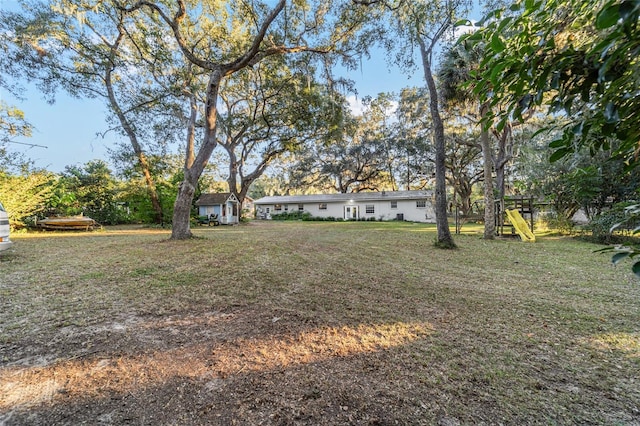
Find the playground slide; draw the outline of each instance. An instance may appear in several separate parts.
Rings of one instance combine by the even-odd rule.
[[[535,242],[535,235],[531,231],[528,224],[521,215],[517,209],[511,210],[505,210],[510,222],[516,231],[523,241]]]

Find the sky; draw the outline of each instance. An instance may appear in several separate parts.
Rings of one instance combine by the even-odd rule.
[[[25,84],[26,91],[21,95],[26,99],[18,100],[0,88],[0,99],[22,110],[26,118],[34,127],[32,136],[27,138],[13,138],[17,142],[40,145],[33,147],[11,143],[10,151],[23,153],[34,162],[35,166],[55,172],[61,172],[69,165],[81,165],[97,158],[110,162],[107,148],[114,146],[121,137],[113,131],[107,132],[109,127],[105,120],[107,109],[102,99],[76,99],[60,92],[56,96],[55,103],[49,104],[33,85]],[[362,110],[361,98],[368,95],[373,97],[382,92],[399,92],[403,87],[424,85],[420,72],[408,77],[397,69],[390,69],[385,62],[382,51],[380,55],[363,62],[361,69],[346,74],[354,82],[358,95],[349,95],[349,101],[356,114]]]
[[[11,144],[9,148],[12,152],[20,152],[33,161],[35,166],[55,172],[62,172],[69,165],[82,165],[92,160],[101,159],[111,163],[107,148],[114,147],[116,142],[123,139],[116,132],[110,131],[105,119],[107,110],[103,99],[75,99],[61,92],[57,94],[55,103],[49,105],[33,85],[24,83],[23,101],[16,99],[0,87],[0,99],[24,112],[26,120],[34,126],[32,137],[26,138],[14,138],[16,142],[38,145],[34,146]],[[412,86],[424,86],[424,80],[421,69],[415,69],[412,75],[405,74],[396,66],[387,64],[384,50],[375,50],[370,59],[363,58],[360,69],[353,71],[337,71],[355,82],[358,97],[351,95],[349,100],[355,113],[363,108],[359,102],[364,96],[374,96],[383,92],[392,92],[399,93],[402,88]],[[0,8],[17,9],[16,0],[0,0]]]

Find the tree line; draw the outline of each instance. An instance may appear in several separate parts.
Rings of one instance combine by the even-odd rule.
[[[21,12],[3,12],[0,21],[2,46],[5,53],[0,60],[0,75],[34,81],[42,92],[53,98],[59,89],[78,97],[98,97],[109,107],[109,120],[126,141],[119,153],[134,159],[156,222],[166,221],[166,212],[171,210],[172,239],[188,238],[193,201],[209,163],[222,151],[228,189],[242,199],[253,188],[266,186],[259,179],[275,164],[288,191],[328,190],[341,192],[380,189],[412,189],[429,185],[435,189],[439,246],[454,247],[446,216],[452,200],[469,213],[475,186],[482,183],[486,238],[494,238],[493,201],[514,190],[548,197],[559,217],[567,218],[581,206],[592,216],[613,202],[634,199],[637,188],[637,112],[638,2],[555,0],[540,1],[526,0],[505,6],[487,1],[484,19],[462,38],[458,31],[474,5],[468,1],[348,0],[279,2],[91,1],[62,0],[54,3],[21,2]],[[344,94],[350,91],[350,81],[334,76],[336,63],[353,70],[374,45],[384,47],[395,64],[408,72],[419,70],[424,76],[425,88],[408,88],[396,95],[386,94],[367,100],[367,114],[355,117],[347,107]],[[171,209],[166,208],[153,169],[169,147],[180,146],[182,162]],[[29,133],[21,117],[7,106],[3,108],[3,133]],[[15,83],[4,78],[0,82],[8,90],[17,91]]]
[[[351,112],[345,99],[342,106],[345,133],[333,135],[330,144],[323,138],[309,140],[295,149],[274,154],[271,160],[250,168],[257,177],[241,187],[243,197],[305,193],[413,190],[431,188],[434,180],[434,149],[430,141],[430,120],[423,115],[426,97],[421,88],[406,88],[399,95],[385,94],[363,100],[364,108],[360,116]],[[617,203],[635,199],[640,178],[636,169],[626,169],[624,161],[607,159],[605,151],[595,157],[585,150],[552,163],[546,160],[555,151],[549,144],[557,133],[533,135],[553,124],[547,116],[540,116],[520,125],[512,124],[508,139],[499,132],[491,133],[492,158],[509,155],[494,195],[520,193],[548,202],[554,215],[547,218],[555,228],[570,229],[572,216],[582,208],[590,219],[594,219]],[[36,219],[47,216],[86,214],[104,225],[127,223],[158,223],[142,170],[134,155],[124,147],[111,150],[113,168],[100,159],[81,165],[70,165],[61,173],[32,169],[28,162],[0,173],[0,198],[11,213],[14,227],[33,225]],[[483,182],[484,168],[479,120],[469,102],[449,101],[443,109],[446,157],[446,175],[450,207],[455,206],[463,217],[476,217],[483,214]],[[178,185],[182,178],[182,155],[162,153],[149,153],[150,175],[155,183],[158,201],[162,212],[160,224],[170,225]],[[194,199],[204,192],[228,192],[236,174],[228,172],[229,154],[221,150],[210,159],[207,170],[199,180]],[[256,173],[264,165],[271,165],[267,171]],[[510,145],[501,150],[501,143],[505,139]]]

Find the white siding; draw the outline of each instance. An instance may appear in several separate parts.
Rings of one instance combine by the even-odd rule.
[[[416,207],[416,200],[397,200],[396,208],[391,208],[391,201],[382,200],[380,201],[374,201],[355,203],[360,208],[360,217],[367,218],[373,217],[377,220],[396,220],[398,215],[402,215],[403,220],[407,221],[435,223],[435,213],[429,200],[426,203],[426,207]],[[366,213],[366,205],[374,205],[375,210],[373,214]]]
[[[426,207],[417,207],[416,204],[417,200],[404,200],[398,202],[398,211],[404,214],[404,219],[408,221],[435,223],[435,211],[432,204],[428,199],[426,202]]]
[[[391,201],[387,200],[348,202],[343,201],[333,202],[326,202],[327,209],[320,210],[320,202],[299,203],[304,205],[304,211],[309,213],[315,217],[326,217],[343,218],[345,206],[358,206],[358,217],[362,219],[374,218],[377,220],[395,220],[400,213],[405,221],[424,222],[431,223],[435,223],[435,213],[430,200],[426,200],[426,207],[417,207],[415,198],[414,200],[397,200],[397,208],[391,208]],[[281,213],[298,211],[298,203],[294,204],[288,204],[288,210],[285,210],[283,203],[281,211],[274,211],[275,204],[263,204],[257,205],[257,213],[259,218],[266,213],[268,208],[271,215]],[[366,205],[374,205],[374,214],[366,213]]]

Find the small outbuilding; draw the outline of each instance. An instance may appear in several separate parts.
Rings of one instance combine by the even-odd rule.
[[[295,211],[306,212],[315,217],[343,219],[344,220],[400,220],[418,222],[435,223],[435,212],[432,201],[433,192],[426,190],[418,191],[392,191],[305,195],[279,196],[267,196],[254,201],[257,219],[270,219],[272,215]]]
[[[195,203],[198,208],[198,216],[206,216],[217,215],[220,224],[238,224],[239,222],[241,212],[240,211],[239,201],[233,193],[202,193],[198,200]]]

